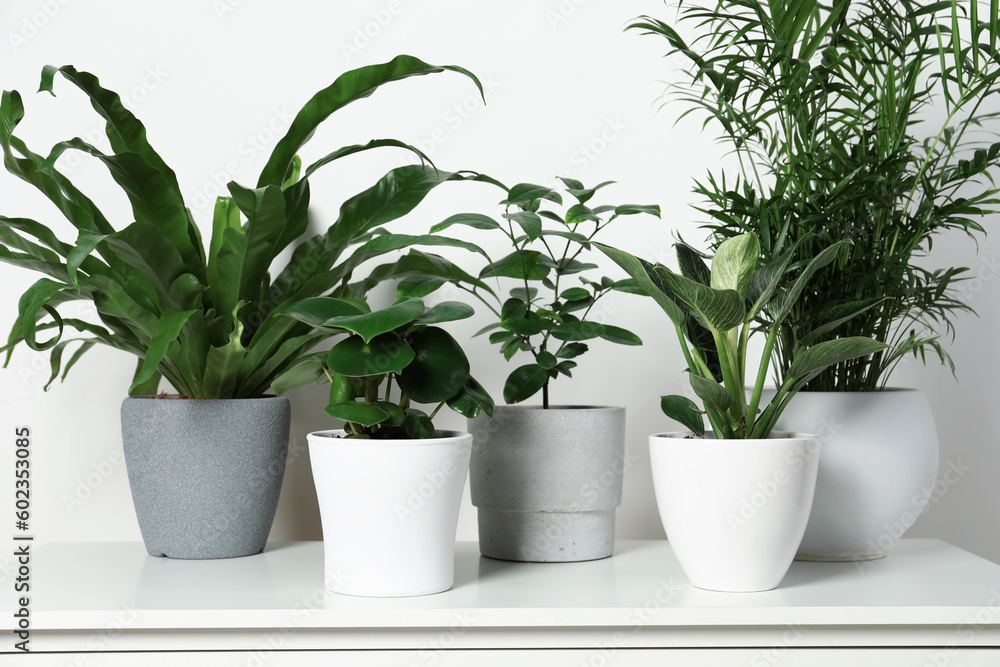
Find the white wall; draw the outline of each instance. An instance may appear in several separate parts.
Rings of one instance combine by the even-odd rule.
[[[665,14],[663,4],[650,0],[509,0],[503,3],[378,1],[352,2],[229,0],[141,3],[124,1],[6,0],[0,7],[0,86],[21,91],[28,111],[18,134],[38,153],[60,140],[101,130],[103,126],[76,89],[59,79],[56,98],[34,94],[43,64],[71,64],[99,75],[106,86],[118,91],[148,128],[150,141],[173,168],[199,223],[209,225],[211,199],[230,178],[251,186],[280,132],[304,101],[346,69],[408,53],[433,63],[462,65],[474,71],[490,88],[488,106],[482,109],[468,80],[450,73],[393,85],[338,115],[335,123],[321,129],[304,154],[307,162],[338,146],[390,135],[417,144],[444,169],[477,169],[508,182],[551,182],[557,173],[593,184],[610,178],[621,182],[605,192],[610,203],[660,203],[664,220],[625,219],[607,240],[646,257],[669,257],[675,229],[691,241],[704,239],[692,209],[691,180],[722,161],[721,152],[693,119],[673,127],[672,110],[658,111],[658,96],[673,64],[662,58],[664,43],[621,31],[628,20],[642,13]],[[33,427],[34,531],[40,541],[139,540],[121,452],[117,413],[134,367],[132,358],[112,350],[94,350],[63,383],[44,394],[45,356],[21,348],[0,380],[0,449],[10,457],[13,424]],[[994,517],[1000,505],[1000,486],[993,482],[1000,464],[995,427],[1000,398],[994,384],[1000,365],[995,333],[1000,328],[999,233],[977,248],[962,237],[939,239],[931,264],[971,266],[980,278],[968,285],[968,297],[982,317],[959,317],[957,341],[951,346],[960,382],[939,366],[908,363],[896,374],[894,384],[916,386],[928,392],[941,435],[942,460],[970,468],[910,531],[913,536],[941,538],[1000,562],[1000,541]],[[618,323],[636,331],[647,343],[642,349],[605,345],[582,360],[573,383],[561,378],[554,386],[555,402],[627,405],[629,452],[636,461],[627,471],[624,500],[617,517],[619,538],[662,538],[652,493],[645,436],[672,426],[658,411],[658,395],[685,391],[682,360],[662,314],[650,302],[621,294],[611,303]],[[293,392],[292,457],[271,539],[318,539],[320,535],[304,434],[327,425],[322,388],[310,387]],[[402,155],[385,153],[327,169],[313,184],[314,220],[329,220],[341,202],[402,161]],[[437,190],[400,229],[423,230],[452,212],[475,210],[496,214],[497,191],[478,185],[457,185]],[[1,214],[36,218],[54,226],[68,242],[75,235],[39,194],[5,172],[0,175]],[[97,200],[118,228],[131,222],[123,197],[102,169],[86,161],[69,170],[74,180]],[[467,344],[477,377],[498,396],[509,368],[483,338]],[[5,333],[15,317],[18,295],[38,277],[3,264],[0,327]],[[466,501],[458,539],[476,539],[475,512]],[[13,476],[0,472],[0,511],[12,502]],[[478,319],[454,328],[465,337],[484,323]],[[450,415],[444,426],[462,425]]]

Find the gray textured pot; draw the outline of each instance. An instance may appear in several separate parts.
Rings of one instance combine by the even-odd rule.
[[[125,460],[136,513],[145,546],[150,555],[188,559],[229,558],[260,553],[265,545],[276,509],[285,467],[290,425],[290,402],[284,397],[214,400],[137,397],[124,400],[121,415]]]
[[[499,406],[492,421],[483,415],[467,423],[474,438],[470,472],[472,502],[478,509],[480,552],[485,556],[506,560],[540,562],[567,562],[592,560],[611,556],[614,545],[615,508],[621,503],[624,466],[625,408],[616,407],[584,407],[560,406],[548,409],[524,406]]]

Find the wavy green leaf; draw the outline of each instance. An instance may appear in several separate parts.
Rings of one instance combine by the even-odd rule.
[[[312,136],[320,124],[338,110],[355,101],[368,97],[384,84],[416,76],[449,71],[457,72],[471,78],[482,95],[482,86],[478,79],[469,71],[457,66],[433,66],[411,56],[401,55],[387,63],[363,67],[344,73],[329,86],[315,94],[297,114],[287,132],[277,143],[258,180],[257,187],[272,185],[280,186],[289,175],[294,157]]]

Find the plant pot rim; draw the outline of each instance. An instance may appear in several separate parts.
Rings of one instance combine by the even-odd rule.
[[[310,445],[325,446],[344,446],[361,444],[366,447],[438,445],[456,441],[467,437],[471,440],[472,436],[467,431],[437,430],[433,438],[415,439],[398,438],[394,439],[365,439],[338,437],[333,435],[345,435],[346,431],[342,429],[326,429],[319,431],[315,431],[308,434],[307,439]]]
[[[175,393],[171,394],[161,393],[162,394],[150,395],[128,396],[123,400],[128,401],[134,399],[151,399],[175,401],[186,401],[206,403],[213,403],[243,401],[259,401],[263,399],[280,400],[288,401],[289,400],[286,396],[268,395],[255,397],[210,399],[184,396]]]
[[[698,441],[702,443],[712,443],[730,445],[745,445],[750,443],[785,442],[792,440],[814,440],[819,441],[819,436],[811,433],[773,431],[766,439],[716,439],[711,432],[706,432],[705,438],[692,438],[686,437],[694,434],[690,431],[675,431],[650,434],[650,439],[656,438],[663,441]]]

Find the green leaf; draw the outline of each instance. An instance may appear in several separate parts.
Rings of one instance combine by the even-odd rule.
[[[715,290],[732,290],[738,293],[744,301],[749,293],[750,284],[758,265],[760,257],[760,246],[756,235],[752,233],[747,233],[727,239],[719,246],[713,259],[711,273],[711,288]]]
[[[515,205],[524,207],[539,199],[546,199],[561,204],[562,200],[561,196],[556,192],[550,188],[528,183],[522,183],[512,187],[509,192],[507,198],[500,203],[504,205]]]
[[[496,405],[489,393],[471,376],[458,394],[447,400],[447,405],[453,410],[469,419],[475,419],[483,411],[492,419]]]
[[[592,188],[584,188],[583,184],[578,180],[559,177],[565,185],[568,192],[576,198],[581,205],[588,202],[598,190],[614,183],[614,181],[605,181]]]
[[[854,245],[850,240],[844,240],[830,245],[817,255],[807,264],[791,287],[783,294],[772,318],[773,322],[777,325],[783,322],[815,273],[832,261],[845,245]]]
[[[76,246],[68,253],[66,263],[68,276],[74,287],[79,291],[80,287],[78,277],[78,271],[81,266],[94,250],[107,236],[95,233],[88,230],[81,230],[78,236]]]
[[[153,149],[146,139],[146,129],[122,103],[119,95],[100,86],[99,79],[90,73],[77,71],[73,66],[54,67],[46,65],[42,72],[39,92],[48,92],[54,95],[53,86],[55,74],[59,73],[89,96],[93,108],[106,122],[106,132],[114,152],[118,153],[129,152],[136,153],[155,169],[162,173],[173,191],[179,195],[179,189],[176,178],[173,172]]]
[[[354,101],[368,97],[384,84],[414,76],[451,71],[458,72],[472,79],[482,93],[481,83],[473,74],[462,68],[454,66],[433,66],[411,56],[401,55],[387,63],[363,67],[343,73],[330,86],[315,94],[297,114],[287,132],[278,142],[260,176],[256,187],[271,185],[280,186],[288,177],[293,165],[294,157],[312,136],[319,125],[335,112]]]
[[[642,345],[642,339],[635,334],[623,328],[611,325],[604,325],[605,330],[601,338],[617,344],[633,346],[637,346]]]
[[[365,427],[371,427],[390,419],[390,414],[379,404],[372,404],[350,401],[350,402],[330,404],[325,408],[325,412],[333,418]]]
[[[538,294],[538,289],[533,287],[526,289],[522,287],[517,287],[510,290],[510,296],[526,303],[532,302]]]
[[[586,344],[578,342],[569,342],[571,343],[566,343],[557,351],[556,356],[561,359],[570,359],[575,358],[587,352],[589,348]]]
[[[567,360],[559,363],[555,368],[557,372],[564,375],[568,377],[572,377],[571,370],[577,366],[576,362]]]
[[[744,298],[739,292],[729,289],[713,289],[674,273],[663,267],[656,267],[656,273],[676,297],[691,313],[700,324],[712,331],[723,334],[743,323],[746,315]]]
[[[324,370],[324,360],[328,353],[322,352],[302,357],[277,376],[270,386],[279,396],[293,388],[316,382],[325,376]]]
[[[447,282],[445,279],[420,276],[411,276],[401,280],[397,285],[396,290],[396,299],[399,301],[414,298],[423,298],[435,292]]]
[[[354,316],[371,312],[350,300],[328,297],[313,297],[292,303],[280,313],[314,327],[324,326],[328,321],[347,316]]]
[[[243,188],[234,182],[228,185],[233,200],[248,220],[241,230],[232,228],[224,233],[224,237],[239,233],[245,241],[239,245],[239,255],[233,259],[232,274],[238,287],[237,301],[252,302],[260,293],[262,283],[269,282],[268,271],[278,249],[278,241],[288,224],[285,214],[285,200],[281,190],[275,186],[252,190]],[[218,261],[221,274],[228,265],[225,255],[230,246],[224,244],[220,251]]]
[[[676,327],[684,327],[686,316],[684,312],[668,294],[670,289],[654,269],[653,265],[618,249],[598,243],[592,244],[602,251],[614,261],[634,279],[643,292],[653,298],[669,317]]]
[[[23,337],[29,348],[36,351],[43,351],[56,345],[61,337],[63,330],[62,320],[54,308],[48,305],[53,296],[63,289],[64,285],[42,277],[20,296],[18,307],[19,320]],[[44,343],[38,343],[36,339],[36,325],[40,310],[45,310],[56,322],[59,331],[54,337]]]
[[[369,381],[375,379],[370,377],[351,377],[335,374],[331,377],[330,398],[330,404],[352,402],[359,398],[364,398],[365,392],[365,386]],[[326,374],[323,370],[325,367],[325,358],[323,358],[323,368],[321,368],[321,374]]]
[[[624,293],[642,296],[650,296],[639,284],[635,279],[629,278],[614,282],[611,288],[612,290]]]
[[[74,149],[91,155],[101,161],[129,199],[135,221],[156,229],[168,240],[173,252],[182,258],[185,271],[195,274],[202,282],[207,281],[204,268],[205,261],[198,231],[178,190],[169,181],[170,176],[150,165],[143,156],[130,152],[108,155],[78,138],[55,144],[41,169],[51,170],[58,157],[68,149]]]
[[[491,344],[495,344],[504,343],[517,338],[517,335],[508,331],[498,331],[490,334],[489,340]]]
[[[202,384],[201,397],[206,398],[221,399],[236,396],[239,371],[246,356],[247,351],[242,343],[243,327],[242,323],[237,323],[231,334],[227,343],[223,346],[210,348],[206,357],[204,377]]]
[[[473,213],[462,213],[451,216],[440,223],[433,226],[430,231],[434,235],[454,225],[462,225],[482,230],[486,230],[501,229],[500,225],[497,221],[490,217],[485,215]]]
[[[529,250],[523,250],[514,252],[492,263],[481,271],[479,278],[506,277],[521,280],[540,280],[549,274],[551,267],[543,262],[541,252]]]
[[[591,293],[586,289],[579,287],[573,287],[565,290],[561,293],[560,298],[566,301],[574,301],[587,299],[591,297]]]
[[[779,288],[795,250],[802,238],[795,245],[795,246],[756,271],[751,281],[748,296],[749,307],[747,317],[749,319],[754,318],[770,301]]]
[[[688,373],[690,383],[695,392],[705,403],[710,410],[714,410],[720,413],[724,413],[731,407],[733,400],[733,396],[721,385],[713,380],[706,379],[694,373]]]
[[[659,205],[621,205],[616,207],[615,208],[615,215],[619,216],[623,215],[648,214],[660,217],[660,209]]]
[[[559,262],[557,268],[558,275],[571,275],[598,268],[596,264],[572,259]]]
[[[786,374],[786,382],[793,381],[835,364],[852,359],[868,355],[890,347],[883,343],[864,337],[846,337],[818,343],[797,353],[794,358]]]
[[[462,302],[450,301],[438,303],[425,312],[421,317],[417,318],[416,323],[423,324],[433,324],[460,320],[472,317],[475,313],[472,307]]]
[[[423,412],[417,409],[411,408],[406,410],[403,427],[405,432],[410,439],[424,439],[433,437],[436,432],[433,424],[430,418]]]
[[[358,315],[347,315],[328,318],[321,325],[325,327],[343,329],[359,335],[366,343],[378,336],[399,329],[413,322],[423,315],[426,307],[420,299],[409,299],[383,309]],[[286,314],[292,314],[290,309]]]
[[[408,343],[395,333],[384,333],[365,341],[360,335],[352,335],[336,344],[328,353],[327,362],[330,369],[339,375],[350,377],[362,377],[378,375],[386,373],[401,373],[415,358],[415,352]]]
[[[518,367],[507,378],[503,391],[505,403],[512,404],[522,402],[537,393],[548,381],[548,371],[536,363],[532,363]]]
[[[677,421],[700,437],[705,435],[704,419],[701,412],[693,401],[683,396],[675,395],[661,396],[661,410],[668,417]]]
[[[540,217],[536,213],[529,211],[517,211],[517,212],[502,215],[504,218],[515,222],[519,225],[526,235],[529,241],[533,241],[538,238],[542,230],[542,222]]]
[[[566,214],[566,224],[571,225],[575,225],[587,221],[600,222],[600,218],[589,208],[582,203],[578,203],[570,207]]]
[[[422,327],[406,336],[406,340],[415,353],[415,358],[397,378],[398,385],[406,395],[416,402],[430,404],[448,400],[458,394],[470,377],[470,364],[465,354],[456,340],[446,330],[436,327]]]
[[[571,321],[558,325],[552,329],[552,336],[560,340],[567,341],[581,341],[601,337],[606,333],[606,326],[599,323],[584,321]]]
[[[536,357],[536,361],[543,369],[548,370],[556,367],[559,362],[555,355],[547,351],[541,351]]]
[[[676,250],[681,274],[685,277],[706,286],[711,286],[712,273],[700,255],[691,247],[683,243],[677,243]]]
[[[153,333],[151,338],[139,372],[133,380],[133,389],[151,379],[166,354],[168,346],[177,339],[182,327],[197,311],[191,310],[182,312],[167,308],[160,314],[156,330]]]
[[[886,299],[872,298],[863,301],[841,304],[825,309],[820,315],[822,324],[803,334],[798,341],[799,345],[806,347],[812,344],[855,317],[884,302]]]

